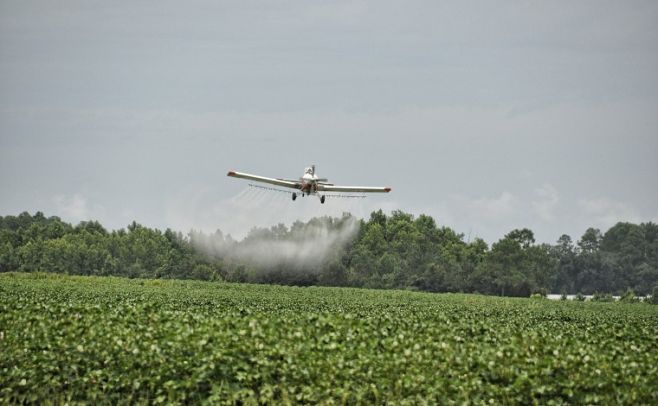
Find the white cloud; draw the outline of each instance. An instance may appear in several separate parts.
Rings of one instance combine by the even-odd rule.
[[[57,195],[52,199],[55,206],[55,214],[61,217],[63,220],[75,223],[82,221],[94,220],[98,220],[102,221],[104,217],[105,211],[104,207],[99,205],[90,205],[88,199],[80,193],[75,193],[72,195]]]
[[[555,209],[559,201],[559,194],[555,187],[547,183],[536,189],[535,188],[535,193],[537,200],[532,201],[531,204],[533,210],[538,216],[542,220],[546,222],[552,222],[555,218]]]
[[[519,203],[518,198],[510,192],[504,191],[499,196],[493,197],[485,197],[471,198],[464,196],[455,195],[453,198],[459,205],[466,208],[469,212],[474,213],[479,217],[486,220],[497,220],[510,215],[514,213]]]
[[[606,198],[595,198],[593,199],[579,199],[578,204],[583,216],[593,222],[595,226],[604,230],[621,221],[636,222],[641,222],[641,217],[633,207],[627,203],[616,201]]]
[[[488,241],[494,241],[512,228],[521,226],[522,222],[519,219],[523,212],[522,201],[514,194],[506,190],[497,195],[475,197],[463,195],[452,195],[445,203],[440,205],[438,211],[429,209],[426,213],[437,215],[441,225],[445,224],[453,228],[458,232],[464,232],[474,237],[481,237]]]

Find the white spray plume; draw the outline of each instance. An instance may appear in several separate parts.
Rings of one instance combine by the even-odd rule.
[[[343,213],[349,213],[358,218],[367,218],[371,212],[382,207],[382,200],[376,198],[336,198],[328,195],[325,204],[321,204],[316,196],[299,197],[293,203],[290,193],[275,192],[247,186],[229,198],[219,198],[219,192],[211,188],[191,186],[176,193],[164,202],[165,216],[168,228],[179,230],[199,230],[209,234],[218,229],[238,240],[242,240],[255,228],[272,227],[281,223],[290,225],[297,221],[305,222],[315,218],[327,216],[341,218]]]
[[[255,228],[242,240],[238,242],[234,240],[229,236],[225,237],[220,231],[209,235],[201,233],[191,233],[192,244],[197,248],[210,255],[223,258],[232,262],[246,263],[261,268],[271,268],[283,265],[291,269],[316,269],[332,254],[340,255],[345,245],[353,239],[359,227],[359,221],[354,217],[345,213],[342,218],[323,217],[311,219],[307,224],[297,221],[288,229],[285,225],[281,224],[268,228]]]

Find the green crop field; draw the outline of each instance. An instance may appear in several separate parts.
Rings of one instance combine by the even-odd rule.
[[[480,296],[312,287],[308,288],[200,282],[128,279],[34,274],[0,274],[0,403],[36,402],[135,403],[354,403],[593,404],[658,404],[658,307],[646,304],[554,302],[538,299],[511,299]]]

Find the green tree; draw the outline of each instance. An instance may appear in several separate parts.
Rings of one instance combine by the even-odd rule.
[[[556,245],[551,248],[551,255],[555,262],[554,281],[552,285],[552,291],[557,292],[570,292],[572,293],[577,291],[575,284],[578,274],[578,269],[576,261],[577,255],[575,248],[570,236],[563,234],[557,241]]]
[[[593,253],[598,251],[602,238],[601,233],[599,229],[592,228],[588,228],[579,241],[578,244],[583,253]]]

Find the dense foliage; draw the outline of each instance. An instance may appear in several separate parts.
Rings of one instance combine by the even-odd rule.
[[[0,217],[0,272],[14,271],[29,272],[52,272],[82,275],[108,275],[147,278],[176,278],[209,279],[218,278],[217,271],[221,268],[216,260],[196,252],[182,234],[167,230],[163,232],[142,226],[134,222],[125,229],[109,232],[96,221],[82,222],[75,226],[62,221],[57,217],[46,218],[42,213],[38,212],[33,216],[25,212],[17,216]]]
[[[0,403],[146,403],[216,403],[247,404],[280,402],[305,403],[329,402],[347,404],[419,403],[520,404],[658,404],[658,313],[655,306],[504,298],[455,294],[437,295],[415,292],[312,287],[292,287],[184,281],[5,273],[0,278]]]
[[[636,224],[619,223],[603,233],[590,227],[576,243],[565,234],[553,245],[536,243],[532,231],[527,229],[513,230],[489,247],[483,240],[465,241],[463,236],[449,228],[437,225],[432,217],[424,215],[416,217],[398,210],[389,215],[377,210],[366,220],[357,220],[347,214],[342,218],[315,218],[306,223],[296,222],[289,228],[283,225],[253,229],[245,239],[236,241],[218,231],[210,235],[193,231],[186,235],[168,229],[164,232],[142,226],[134,222],[125,229],[108,231],[97,222],[89,221],[73,226],[55,217],[46,217],[41,213],[0,217],[0,271],[53,272],[83,275],[108,275],[145,278],[171,278],[302,285],[316,285],[414,289],[435,292],[475,292],[508,296],[528,296],[533,293],[558,292],[592,294],[597,292],[623,295],[630,290],[639,295],[650,294],[658,282],[658,225],[651,223]]]

